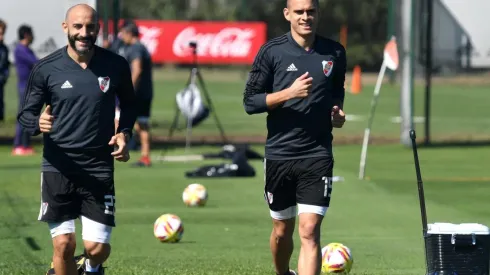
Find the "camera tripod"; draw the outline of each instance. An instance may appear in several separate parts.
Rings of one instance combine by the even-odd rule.
[[[210,96],[205,85],[203,78],[198,68],[197,57],[197,43],[191,41],[189,44],[193,51],[193,67],[191,70],[190,75],[185,87],[187,88],[191,86],[198,84],[195,82],[199,81],[199,83],[202,88],[203,93],[206,100],[208,110],[213,116],[216,124],[220,132],[223,144],[225,144],[227,141],[223,128],[216,113]],[[193,123],[192,122],[192,116],[188,115],[187,120],[186,146],[186,152],[190,147],[192,132]],[[177,106],[173,122],[169,130],[168,138],[170,139],[177,128],[180,112],[179,108]]]

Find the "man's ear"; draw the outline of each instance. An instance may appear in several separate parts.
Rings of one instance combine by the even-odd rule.
[[[65,20],[63,23],[62,21],[62,27],[65,34],[69,33],[68,32],[68,25]]]
[[[284,8],[283,11],[284,16],[287,21],[290,21],[290,13],[288,8]]]

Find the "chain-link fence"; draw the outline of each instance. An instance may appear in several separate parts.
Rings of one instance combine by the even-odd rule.
[[[490,111],[487,106],[490,96],[488,88],[490,84],[490,40],[487,35],[489,30],[488,24],[484,24],[486,16],[485,12],[490,6],[488,2],[479,0],[473,1],[471,5],[465,4],[460,1],[424,0],[415,0],[413,8],[412,18],[414,54],[414,122],[420,133],[424,132],[428,142],[447,141],[456,143],[482,141],[490,141]],[[402,18],[403,14],[401,1],[393,1],[395,18]],[[401,24],[401,20],[394,20],[394,29],[400,39],[403,39]]]

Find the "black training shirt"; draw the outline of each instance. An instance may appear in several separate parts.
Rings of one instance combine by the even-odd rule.
[[[110,153],[115,149],[108,144],[115,131],[114,119],[115,115],[115,96],[119,98],[121,113],[117,132],[131,133],[136,118],[134,106],[135,94],[132,83],[129,65],[124,58],[108,50],[95,46],[95,52],[86,70],[69,57],[66,46],[40,60],[31,71],[22,108],[18,116],[19,123],[32,135],[40,135],[39,124],[39,117],[44,104],[51,105],[52,113],[54,120],[51,132],[44,135],[43,171],[69,173],[78,173],[83,172],[98,175],[112,172],[114,167],[114,160]]]
[[[331,112],[332,107],[338,103],[342,109],[345,93],[344,84],[346,69],[346,53],[344,47],[337,42],[317,35],[312,50],[306,51],[293,39],[290,32],[273,39],[262,46],[255,59],[246,84],[243,101],[245,109],[248,114],[255,114],[267,112],[267,126],[268,132],[264,156],[268,159],[294,159],[327,156],[332,156],[332,135]],[[268,110],[266,103],[266,95],[289,88],[299,76],[309,71],[309,77],[313,77],[311,93],[305,98],[297,98],[289,100],[274,109]]]
[[[126,46],[124,50],[124,55],[130,64],[135,60],[139,59],[141,62],[142,70],[139,79],[135,88],[136,94],[138,98],[143,99],[152,99],[153,95],[152,64],[151,55],[145,46],[140,42],[138,42],[131,45]]]

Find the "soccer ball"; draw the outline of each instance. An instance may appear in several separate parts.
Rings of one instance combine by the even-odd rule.
[[[174,243],[179,242],[182,238],[184,232],[184,228],[181,220],[178,216],[171,214],[164,214],[157,219],[154,224],[154,236],[162,242],[167,243]]]
[[[350,249],[346,246],[340,243],[331,243],[326,246],[322,248],[322,273],[327,274],[348,274],[351,269],[353,264],[353,260],[352,255]]]
[[[197,183],[193,183],[193,184],[188,185],[185,189],[182,196],[183,202],[188,206],[194,207],[197,206],[204,206],[206,203],[208,198],[208,194],[206,188],[202,185]]]

